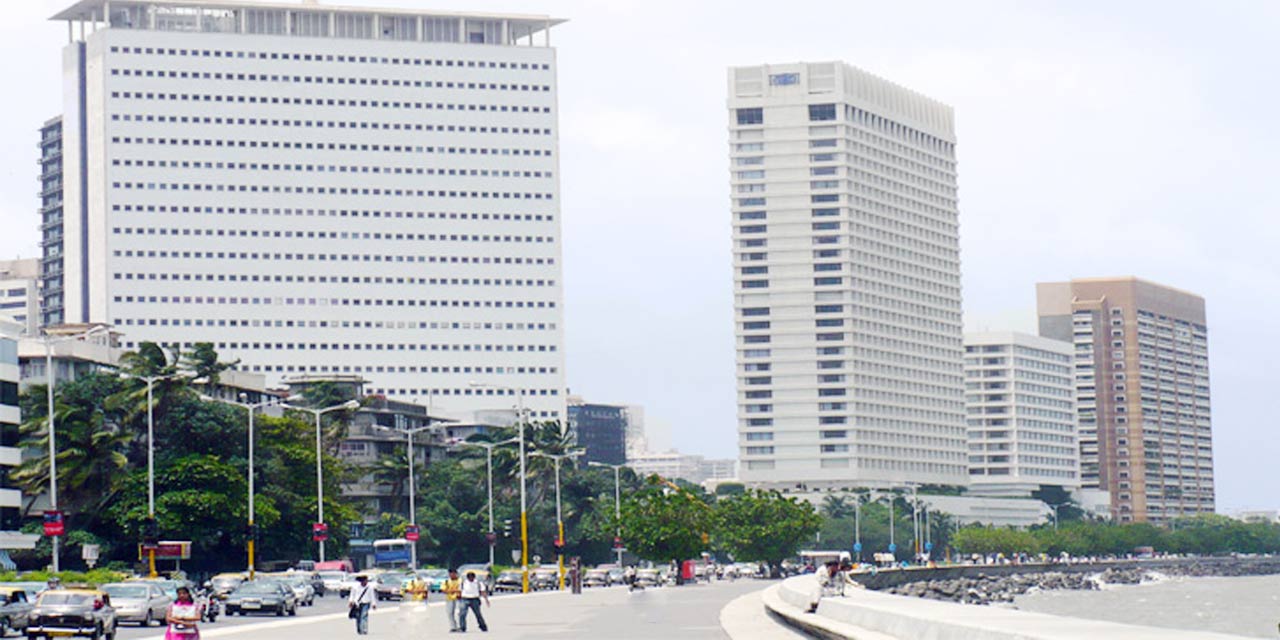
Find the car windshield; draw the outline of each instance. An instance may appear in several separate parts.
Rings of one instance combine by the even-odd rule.
[[[325,572],[320,572],[319,574],[322,579],[329,580],[341,580],[346,578],[346,574],[342,572],[336,571],[329,571]]]
[[[237,591],[237,593],[244,594],[270,594],[278,592],[278,588],[276,583],[265,583],[250,583],[242,585]]]
[[[39,601],[39,605],[87,605],[93,602],[94,596],[90,594],[57,592],[50,592],[42,595]]]
[[[213,585],[221,586],[225,586],[234,585],[239,583],[239,579],[235,578],[215,578],[211,581]]]
[[[139,585],[106,585],[101,588],[113,598],[120,599],[143,599],[147,597],[148,591],[147,587]]]

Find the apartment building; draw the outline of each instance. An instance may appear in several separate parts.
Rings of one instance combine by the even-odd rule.
[[[22,421],[19,403],[19,393],[18,338],[25,329],[19,324],[0,317],[0,488],[0,525],[0,565],[12,569],[13,563],[8,556],[7,549],[33,549],[40,536],[18,532],[23,522],[21,511],[23,505],[21,491],[12,487],[7,478],[9,470],[19,465],[22,460],[22,450],[17,446],[20,440],[19,426]]]
[[[920,483],[964,486],[969,480],[963,385],[963,360],[954,121],[951,107],[839,61],[739,67],[728,70],[728,110],[740,471],[742,480],[760,486],[832,488]]]
[[[1215,500],[1205,299],[1197,295],[1133,277],[1076,279],[1036,285],[1040,335],[1073,344],[1081,453],[1081,479],[1084,487],[1108,491],[1112,516],[1121,521],[1165,523],[1176,517],[1214,512]]]
[[[565,402],[556,51],[550,45],[550,28],[563,21],[545,16],[329,6],[316,3],[80,0],[53,17],[68,24],[69,42],[63,52],[64,111],[61,117],[61,288],[66,322],[105,322],[125,333],[125,349],[144,341],[186,345],[203,340],[272,384],[298,375],[357,375],[371,380],[370,392],[403,398],[431,396],[454,412],[515,405],[521,399],[535,419],[563,418]]]
[[[40,324],[40,260],[33,258],[0,261],[0,315],[20,324],[24,335],[36,335]]]
[[[1073,350],[1069,343],[1015,332],[965,334],[965,376],[969,453],[970,495],[1026,497],[1045,486],[1055,486],[1070,491],[1080,488],[1079,468],[1080,458],[1076,419]]]

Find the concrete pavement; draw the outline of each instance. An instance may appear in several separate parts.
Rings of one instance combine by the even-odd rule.
[[[498,640],[527,640],[588,638],[642,640],[728,639],[720,625],[720,610],[740,595],[769,586],[769,581],[741,580],[734,582],[654,588],[629,593],[624,587],[590,589],[578,596],[563,592],[534,593],[529,595],[494,597],[491,606],[482,608],[491,630],[481,636]],[[229,640],[311,640],[349,637],[355,640],[354,622],[346,618],[345,608],[334,612],[335,598],[292,618],[252,618],[245,621],[237,616],[233,625],[218,623],[201,626],[202,639],[225,638]],[[409,614],[408,607],[402,609],[399,603],[385,603],[371,614],[369,640],[415,640],[438,637],[467,637],[449,633],[442,600],[434,594],[425,616]],[[147,629],[131,629],[120,636],[122,640],[160,640],[164,628]],[[481,634],[473,618],[468,620],[468,636]]]

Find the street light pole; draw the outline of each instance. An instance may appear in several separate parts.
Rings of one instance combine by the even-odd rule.
[[[255,522],[255,494],[254,461],[255,442],[254,433],[254,414],[258,409],[281,404],[279,400],[270,400],[257,403],[249,403],[202,395],[201,399],[207,401],[216,401],[246,409],[248,413],[248,503],[248,523],[247,550],[249,579],[254,580],[256,571],[255,566],[255,539],[256,535]],[[240,394],[241,399],[246,398],[245,394]]]
[[[94,334],[109,330],[104,326],[98,326],[82,333],[55,338],[49,335],[47,329],[42,340],[45,350],[48,438],[50,485],[50,510],[58,512],[56,448],[55,386],[52,355],[53,345],[62,342],[86,338]],[[60,570],[59,561],[60,536],[54,535],[51,541],[51,559],[52,569],[55,573]]]
[[[607,467],[613,469],[615,480],[615,538],[620,541],[621,537],[620,502],[620,471],[625,465],[616,465],[593,461],[588,461],[589,466]],[[615,550],[617,558],[617,564],[620,569],[622,565],[622,548],[620,544],[615,544]]]
[[[407,438],[408,464],[409,502],[409,522],[410,526],[416,526],[415,485],[415,477],[414,472],[415,460],[413,450],[415,434],[437,428],[430,424],[430,416],[428,415],[428,424],[417,428],[403,430]],[[410,547],[411,553],[410,567],[412,571],[417,569],[417,543],[415,539]],[[391,427],[377,426],[377,428],[385,430],[395,430]],[[492,515],[489,516],[492,522]]]
[[[344,403],[320,409],[316,409],[281,403],[282,407],[289,409],[306,412],[313,414],[315,423],[315,446],[317,489],[317,522],[321,524],[325,522],[324,516],[323,497],[322,437],[322,429],[321,416],[326,413],[339,410],[353,410],[361,406],[357,400],[351,400]],[[325,542],[322,538],[318,543],[318,557],[320,562],[325,562]]]
[[[560,454],[549,454],[536,451],[529,455],[553,459],[554,467],[556,494],[556,514],[558,529],[558,561],[559,589],[564,590],[564,567],[563,558],[564,536],[564,528],[562,516],[560,484],[560,461],[582,455],[586,452],[581,450]]]
[[[526,470],[526,460],[524,391],[521,389],[496,385],[479,383],[472,381],[469,386],[476,387],[485,387],[508,390],[517,393],[517,421],[519,453],[520,497],[521,507],[520,511],[521,529],[521,535],[522,593],[529,593],[528,558],[528,532]]]
[[[493,475],[492,458],[493,449],[499,446],[516,442],[518,440],[513,438],[495,443],[473,442],[461,442],[459,446],[477,446],[485,449],[486,453],[488,508],[488,517],[489,527],[486,536],[486,541],[489,547],[489,567],[493,567],[495,562],[494,549],[496,540],[489,537],[496,535],[494,529]]]
[[[146,385],[147,407],[148,466],[148,518],[150,522],[154,523],[156,519],[155,510],[155,496],[154,447],[153,387],[156,382],[183,376],[182,372],[157,376],[144,376],[121,373],[125,377],[143,381]],[[152,546],[148,551],[149,576],[152,580],[158,577],[155,562],[156,549]]]

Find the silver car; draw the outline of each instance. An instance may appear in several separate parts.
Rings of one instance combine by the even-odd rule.
[[[299,574],[278,579],[293,589],[298,602],[302,606],[313,606],[316,593],[309,576],[304,574]]]
[[[131,583],[115,583],[103,585],[99,588],[111,597],[111,601],[116,611],[116,618],[118,622],[136,623],[146,628],[155,623],[161,623],[165,620],[168,608],[172,601],[156,584],[133,582]]]

